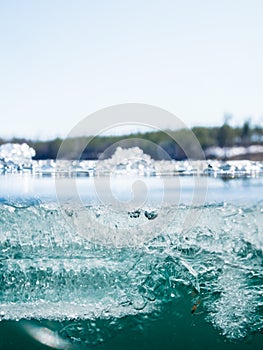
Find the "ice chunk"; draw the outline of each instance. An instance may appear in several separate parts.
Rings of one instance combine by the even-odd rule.
[[[118,147],[112,157],[108,159],[99,161],[96,169],[99,172],[105,172],[109,171],[119,174],[135,175],[133,174],[146,175],[155,175],[156,171],[154,163],[155,163],[148,154],[144,154],[143,150],[138,147],[134,147],[126,149],[121,148],[123,147]]]
[[[4,172],[12,172],[18,170],[24,169],[31,166],[32,164],[32,159],[35,155],[35,150],[31,147],[25,143],[21,144],[11,143],[7,143],[0,146],[0,157],[1,171]]]

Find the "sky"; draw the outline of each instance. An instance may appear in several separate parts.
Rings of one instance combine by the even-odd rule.
[[[221,125],[225,114],[232,114],[232,125],[241,125],[248,117],[256,124],[263,124],[263,0],[223,0],[219,1],[189,0],[182,1],[128,0],[123,1],[109,0],[37,0],[0,0],[0,116],[1,120],[0,137],[24,137],[36,139],[50,139],[57,136],[65,137],[78,122],[90,114],[109,106],[126,103],[144,103],[162,108],[177,116],[188,126],[201,125],[208,126]],[[174,127],[172,120],[160,122],[162,128]],[[91,121],[99,128],[103,120]]]

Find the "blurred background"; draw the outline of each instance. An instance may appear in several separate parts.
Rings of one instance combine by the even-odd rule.
[[[184,121],[188,127],[220,127],[226,123],[234,130],[222,130],[228,136],[221,136],[212,130],[197,132],[204,146],[218,144],[219,146],[262,141],[263,110],[262,106],[263,84],[263,48],[261,44],[263,33],[262,13],[263,5],[260,0],[243,1],[199,1],[189,0],[183,2],[177,0],[151,1],[92,1],[78,0],[73,2],[68,0],[40,1],[26,0],[22,1],[0,1],[0,109],[1,125],[0,134],[1,142],[15,138],[24,138],[32,140],[57,140],[50,144],[48,151],[44,145],[39,145],[38,158],[53,157],[56,152],[56,142],[65,137],[75,124],[91,113],[111,105],[132,102],[152,104],[168,110]],[[163,120],[157,125],[162,129],[174,129],[173,122]],[[124,129],[125,133],[137,133],[141,128]],[[91,136],[100,124],[98,119],[98,125],[90,125]],[[205,132],[210,133],[213,140],[206,137]],[[247,126],[254,130],[250,135]]]

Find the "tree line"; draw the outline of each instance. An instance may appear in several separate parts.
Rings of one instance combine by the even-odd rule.
[[[117,146],[128,147],[139,146],[154,159],[161,159],[168,157],[178,160],[186,159],[185,151],[179,146],[185,143],[190,151],[192,146],[194,153],[194,145],[191,145],[193,133],[196,137],[204,151],[210,147],[225,147],[242,146],[246,147],[252,144],[263,145],[263,128],[260,126],[251,126],[250,121],[246,121],[241,127],[236,127],[230,126],[226,119],[221,127],[193,127],[191,130],[187,129],[183,129],[175,131],[159,131],[143,133],[138,133],[126,136],[112,136],[78,137],[65,140],[58,138],[47,141],[39,141],[28,140],[24,138],[14,138],[10,140],[0,139],[0,144],[8,142],[21,143],[25,142],[36,150],[36,154],[35,159],[55,159],[63,141],[63,146],[59,153],[62,158],[71,159],[89,159],[94,160],[100,158],[106,158],[111,156],[115,151]]]

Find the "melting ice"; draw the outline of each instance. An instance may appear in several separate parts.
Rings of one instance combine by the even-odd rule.
[[[159,309],[175,297],[180,298],[180,289],[183,285],[191,291],[195,290],[205,313],[207,322],[211,322],[220,333],[230,339],[239,339],[261,329],[263,325],[263,294],[262,290],[263,280],[262,252],[263,244],[263,210],[262,203],[252,207],[242,208],[232,205],[208,205],[197,208],[202,211],[201,219],[191,230],[183,231],[181,229],[187,207],[183,206],[165,208],[163,214],[167,219],[167,225],[157,229],[153,220],[148,222],[148,231],[140,229],[143,220],[148,220],[144,216],[136,217],[124,212],[111,220],[125,220],[130,226],[125,235],[116,228],[105,228],[104,240],[95,241],[101,227],[94,224],[90,229],[94,231],[88,238],[80,235],[71,223],[66,220],[62,209],[53,204],[44,204],[40,202],[24,207],[6,203],[1,205],[0,210],[1,231],[0,236],[0,276],[1,286],[0,307],[2,319],[15,319],[28,318],[58,320],[77,319],[88,320],[100,318],[117,317],[120,321],[124,315],[150,314]],[[95,222],[100,220],[96,213],[100,211],[100,216],[107,215],[108,211],[103,207],[87,207]],[[137,246],[129,244],[137,224],[141,244]],[[72,219],[79,213],[73,207],[66,214]],[[116,244],[119,234],[121,238],[121,245]]]

